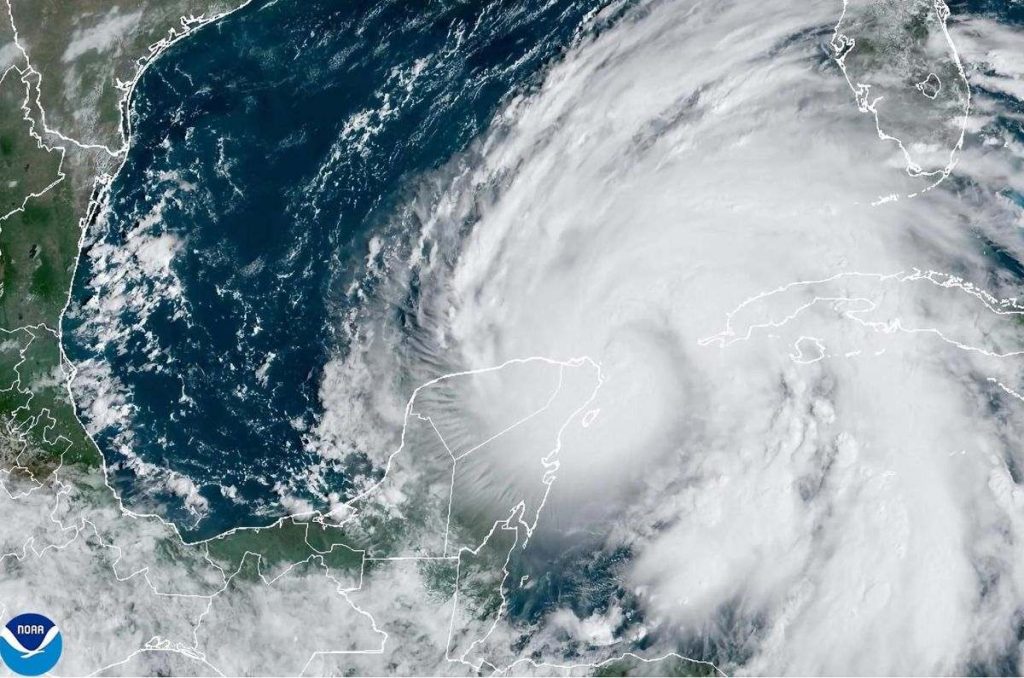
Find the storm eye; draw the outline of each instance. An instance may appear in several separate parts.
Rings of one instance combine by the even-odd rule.
[[[19,675],[44,675],[68,646],[57,673],[147,675],[1024,675],[1020,610],[1024,609],[1024,373],[1024,17],[1019,0],[939,0],[128,0],[0,0],[0,205],[0,609],[0,663]]]

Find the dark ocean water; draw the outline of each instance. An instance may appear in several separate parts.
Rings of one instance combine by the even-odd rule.
[[[82,375],[74,384],[84,418],[114,472],[110,475],[129,506],[159,511],[196,539],[240,525],[264,523],[283,512],[278,487],[298,478],[295,488],[311,502],[328,489],[345,494],[354,478],[371,471],[351,461],[326,463],[307,437],[322,409],[319,392],[326,362],[345,351],[346,289],[362,276],[369,238],[388,229],[412,188],[480,137],[504,102],[536,85],[546,65],[578,38],[581,24],[604,0],[525,2],[353,2],[349,0],[282,0],[254,3],[175,46],[149,67],[131,98],[133,140],[126,162],[111,186],[105,210],[87,235],[64,328],[65,348]],[[511,582],[531,581],[507,589],[508,616],[534,624],[559,605],[584,618],[613,604],[636,616],[635,595],[616,574],[633,555],[628,548],[601,549],[605,535],[561,536],[548,542],[541,535],[508,559]],[[760,633],[759,621],[743,618],[741,600],[714,622],[740,639],[738,653],[697,643],[677,648],[686,655],[743,662],[744,640]],[[981,0],[951,3],[954,15],[983,14],[1009,24],[1024,25],[1020,5]],[[165,468],[195,481],[204,506],[201,522],[160,471]],[[1004,100],[1008,113],[993,120],[1024,138],[1019,101]],[[996,265],[1021,276],[1021,264],[990,243]],[[979,668],[979,673],[1017,673],[1017,658]],[[317,488],[300,481],[315,466]],[[403,328],[402,309],[394,308],[395,327]]]
[[[89,231],[76,277],[64,334],[68,356],[79,366],[105,366],[99,382],[84,376],[75,383],[82,401],[97,403],[95,390],[115,393],[127,420],[105,425],[96,407],[82,409],[128,505],[158,506],[195,537],[209,535],[237,525],[261,522],[279,510],[274,485],[318,463],[302,434],[319,413],[318,389],[324,363],[340,349],[340,298],[365,257],[368,237],[384,222],[402,189],[464,148],[486,128],[502,101],[536,83],[539,72],[572,41],[597,0],[537,3],[283,0],[253,3],[166,51],[143,75],[131,99],[132,142],[126,162],[113,183],[104,215]],[[137,478],[149,463],[191,477],[210,510],[199,526],[177,497]],[[323,477],[343,493],[351,470],[336,465]],[[169,246],[174,254],[166,271],[157,263]]]
[[[586,19],[607,0],[413,2],[409,1],[281,0],[254,2],[172,47],[146,70],[130,100],[132,141],[126,162],[112,184],[102,218],[89,229],[74,283],[72,304],[64,324],[65,349],[83,374],[74,384],[84,417],[114,472],[112,476],[129,505],[160,510],[194,536],[207,536],[241,524],[261,523],[280,513],[278,486],[318,465],[316,491],[345,492],[354,476],[368,470],[324,461],[306,437],[320,412],[319,390],[325,363],[346,349],[341,329],[349,283],[361,276],[369,238],[384,228],[408,189],[477,140],[505,101],[537,84],[545,66],[592,25]],[[163,483],[141,481],[151,465],[192,478],[208,508],[201,523]],[[1024,24],[1021,5],[987,0],[951,2],[954,17],[983,14],[1009,24]],[[998,122],[1024,134],[1015,115]]]
[[[947,4],[951,11],[954,18],[968,14],[979,16],[987,16],[1001,23],[1018,26],[1024,25],[1024,4],[1013,0],[947,0]]]

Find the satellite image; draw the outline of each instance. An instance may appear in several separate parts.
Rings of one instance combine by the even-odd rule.
[[[1024,658],[1024,0],[0,0],[0,676],[465,676],[1022,675]]]

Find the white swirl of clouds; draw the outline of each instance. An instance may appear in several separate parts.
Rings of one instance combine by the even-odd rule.
[[[539,540],[579,533],[631,548],[633,557],[620,576],[636,594],[658,648],[719,647],[713,659],[725,670],[773,673],[942,673],[1018,665],[1017,627],[1024,596],[1020,434],[1024,418],[1020,382],[1024,343],[1007,260],[1020,257],[1021,144],[998,123],[1004,95],[1018,95],[1023,38],[990,20],[954,17],[941,36],[942,3],[913,4],[931,33],[924,51],[896,50],[893,62],[847,61],[861,68],[849,84],[832,58],[841,2],[796,3],[643,3],[612,28],[578,44],[551,68],[539,90],[511,102],[475,149],[432,178],[389,235],[374,239],[368,259],[373,285],[353,287],[352,350],[329,365],[322,389],[326,411],[316,430],[325,454],[392,449],[381,430],[396,430],[409,385],[452,369],[478,368],[521,357],[593,358],[606,376],[585,427],[572,427],[563,441],[557,481],[539,523]],[[523,394],[497,388],[461,399],[451,417],[487,422]],[[900,64],[911,92],[871,111],[860,110],[851,86],[869,82],[877,92],[893,87]],[[841,32],[855,40],[891,3],[851,3]],[[969,107],[959,66],[985,86]],[[937,73],[948,94],[914,85]],[[420,226],[413,243],[400,235],[411,222]],[[514,482],[515,462],[494,471]],[[404,311],[402,327],[392,323],[396,306]]]

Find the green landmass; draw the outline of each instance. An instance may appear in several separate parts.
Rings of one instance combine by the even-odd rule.
[[[118,82],[131,82],[138,69],[138,61],[150,54],[150,46],[169,36],[171,30],[182,33],[181,17],[215,16],[238,6],[241,0],[60,0],[11,0],[11,7],[21,40],[26,45],[33,68],[43,75],[39,100],[47,113],[47,124],[85,143],[102,144],[115,151],[122,145],[120,125],[120,102],[124,92],[118,88]]]
[[[0,397],[0,419],[4,431],[0,462],[40,481],[64,462],[97,469],[103,460],[77,418],[66,387],[58,336],[61,314],[69,294],[78,253],[81,223],[97,181],[117,168],[121,146],[121,82],[131,81],[153,44],[181,28],[180,17],[217,14],[237,6],[239,0],[37,0],[14,0],[0,9],[0,41],[14,55],[0,81],[0,332],[26,350],[0,351],[0,384],[12,384]],[[44,117],[48,127],[83,143],[77,145],[43,128]],[[15,24],[28,60],[13,44]]]
[[[259,554],[265,567],[271,567],[299,562],[315,555],[322,557],[325,565],[330,569],[351,571],[362,567],[364,551],[355,549],[351,541],[340,528],[286,518],[272,527],[236,530],[206,542],[209,556],[227,571],[232,572],[240,567],[247,553]]]
[[[60,318],[71,287],[83,220],[97,181],[117,168],[121,146],[121,82],[132,79],[151,45],[180,27],[179,16],[216,13],[233,8],[239,0],[13,0],[9,4],[29,61],[19,57],[0,83],[0,420],[0,467],[42,482],[64,464],[79,467],[82,487],[96,481],[89,496],[112,502],[98,471],[103,459],[76,417],[66,383],[67,370],[59,344]],[[194,547],[182,544],[170,530],[155,546],[156,561],[176,563],[187,561],[181,553],[205,554],[227,574],[238,573],[233,587],[274,569],[316,557],[330,570],[352,577],[370,573],[381,562],[363,559],[368,547],[388,552],[426,523],[426,519],[393,516],[385,512],[366,511],[352,530],[289,518],[266,528],[236,530]],[[503,610],[504,563],[517,540],[516,531],[496,528],[487,544],[475,554],[463,550],[460,560],[421,560],[417,565],[431,597],[446,601],[458,586],[460,603],[474,619],[495,619]],[[660,662],[655,673],[667,675],[706,675],[714,672],[704,664]],[[640,675],[650,665],[624,660],[604,665],[597,675]],[[0,5],[0,45],[12,40],[7,7]],[[107,148],[84,148],[43,130],[43,109],[49,127],[86,144],[102,144]],[[478,519],[470,521],[469,532],[485,532],[492,527]]]
[[[99,466],[100,456],[75,415],[63,377],[57,330],[70,285],[78,250],[79,230],[69,186],[63,180],[61,150],[45,148],[32,133],[33,125],[25,116],[25,104],[32,92],[33,81],[16,68],[9,68],[0,81],[0,216],[4,216],[0,229],[0,327],[7,346],[18,349],[0,351],[0,383],[11,386],[0,395],[0,413],[7,438],[3,462],[41,481],[63,462]]]

